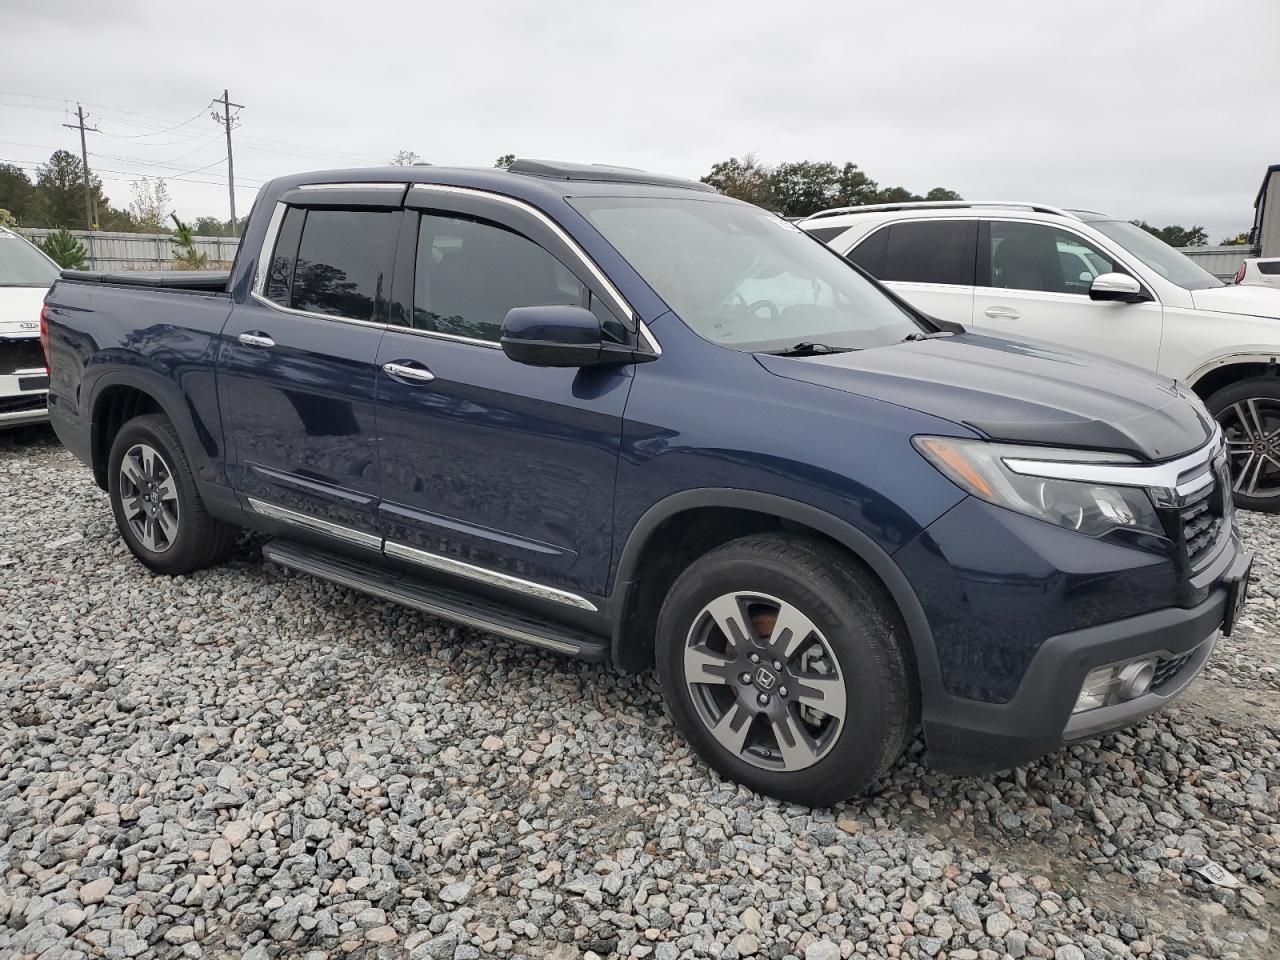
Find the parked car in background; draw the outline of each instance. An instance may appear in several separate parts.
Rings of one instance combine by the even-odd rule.
[[[1224,431],[1231,463],[1235,501],[1242,507],[1276,512],[1280,507],[1280,291],[1224,284],[1174,249],[1132,223],[1089,211],[1071,211],[1038,204],[958,201],[891,204],[829,210],[809,217],[798,225],[852,261],[929,315],[1009,337],[1050,341],[1154,370],[1189,386],[1202,398]]]
[[[1254,285],[1274,288],[1280,291],[1280,257],[1272,258],[1246,258],[1242,263],[1233,281],[1238,285]]]
[[[27,240],[0,226],[0,429],[47,420],[46,399],[48,378],[39,338],[40,330],[39,317],[45,294],[60,273],[58,265]]]
[[[287,176],[262,187],[231,274],[64,274],[45,303],[55,431],[107,492],[124,543],[152,571],[180,575],[220,560],[240,526],[271,534],[263,555],[279,564],[542,648],[640,670],[655,662],[674,720],[722,774],[787,800],[826,805],[865,788],[894,762],[922,721],[931,761],[943,770],[994,771],[1132,721],[1166,704],[1192,681],[1241,608],[1251,563],[1235,528],[1220,431],[1195,395],[1142,370],[1010,342],[928,318],[778,217],[694,183],[609,167],[518,161],[507,170],[404,167]]]

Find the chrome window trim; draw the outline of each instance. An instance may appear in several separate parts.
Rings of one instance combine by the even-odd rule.
[[[1029,476],[1122,486],[1180,490],[1187,487],[1192,491],[1200,489],[1204,484],[1197,485],[1199,477],[1194,477],[1179,487],[1179,477],[1193,471],[1210,469],[1213,461],[1221,451],[1223,442],[1220,429],[1215,428],[1215,434],[1208,443],[1191,453],[1174,460],[1149,465],[1091,462],[1081,462],[1012,458],[1001,458],[1004,465],[1013,472]]]
[[[339,315],[319,313],[281,306],[255,291],[250,294],[258,302],[279,312],[291,315],[323,320],[363,326],[379,329],[387,329],[389,325],[381,322],[362,320]]]
[[[298,185],[297,189],[304,190],[366,190],[403,191],[407,183],[340,182],[342,183],[319,183]]]
[[[409,190],[411,196],[414,192],[429,193],[433,192],[485,198],[517,208],[531,215],[550,231],[573,252],[575,256],[605,291],[628,320],[636,324],[641,336],[656,355],[661,355],[661,347],[634,310],[604,273],[573,238],[558,224],[537,207],[525,201],[496,192],[475,188],[436,184],[414,183]]]
[[[381,537],[369,533],[249,497],[247,499],[249,507],[256,513],[281,522],[290,523],[343,540],[350,543],[380,551],[383,542]]]
[[[501,344],[497,341],[491,341],[459,335],[394,324],[387,324],[386,329],[390,332],[411,334],[417,336],[463,343],[492,349],[501,350]]]
[[[251,289],[252,293],[260,299],[266,300],[264,294],[266,281],[269,271],[270,263],[281,224],[289,206],[282,201],[277,201],[272,213],[260,250],[254,281]],[[272,301],[266,299],[267,303],[278,306]]]
[[[599,609],[590,601],[579,595],[471,564],[452,558],[432,553],[387,539],[382,547],[387,555],[438,571],[455,575],[545,600],[565,604],[593,612]]]

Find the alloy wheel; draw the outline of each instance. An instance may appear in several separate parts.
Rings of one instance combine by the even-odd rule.
[[[121,462],[119,474],[119,496],[126,522],[143,547],[154,553],[163,553],[173,545],[179,531],[179,507],[177,487],[171,468],[155,448],[145,443],[138,443],[128,449]]]
[[[764,769],[791,772],[814,765],[832,749],[842,730],[847,709],[844,682],[832,647],[811,620],[798,607],[773,597],[752,592],[736,592],[723,595],[707,604],[694,620],[686,641],[683,659],[685,680],[698,716],[714,738],[738,759]]]
[[[1258,499],[1280,497],[1280,400],[1267,397],[1243,399],[1226,407],[1219,412],[1217,418],[1223,431],[1230,460],[1233,492]]]

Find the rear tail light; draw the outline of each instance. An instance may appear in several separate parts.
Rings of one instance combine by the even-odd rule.
[[[51,370],[50,355],[50,349],[48,321],[49,308],[47,304],[43,304],[41,309],[39,325],[39,337],[45,361],[46,375],[50,374]]]
[[[1246,273],[1247,267],[1246,263],[1242,262],[1234,278],[1234,283],[1238,285],[1242,283]]]

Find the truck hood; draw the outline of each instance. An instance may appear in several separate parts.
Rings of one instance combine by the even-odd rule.
[[[1068,351],[1046,343],[1001,339],[969,333],[852,352],[804,357],[758,356],[759,362],[771,373],[892,403],[957,423],[995,440],[1125,453],[1146,462],[1178,457],[1206,444],[1215,427],[1199,403],[1192,403],[1174,382],[1129,365]]]
[[[1231,285],[1190,291],[1195,308],[1199,310],[1272,318],[1280,318],[1280,290],[1254,285]]]
[[[39,318],[44,298],[48,291],[49,287],[28,287],[0,286],[0,339],[39,337]]]

